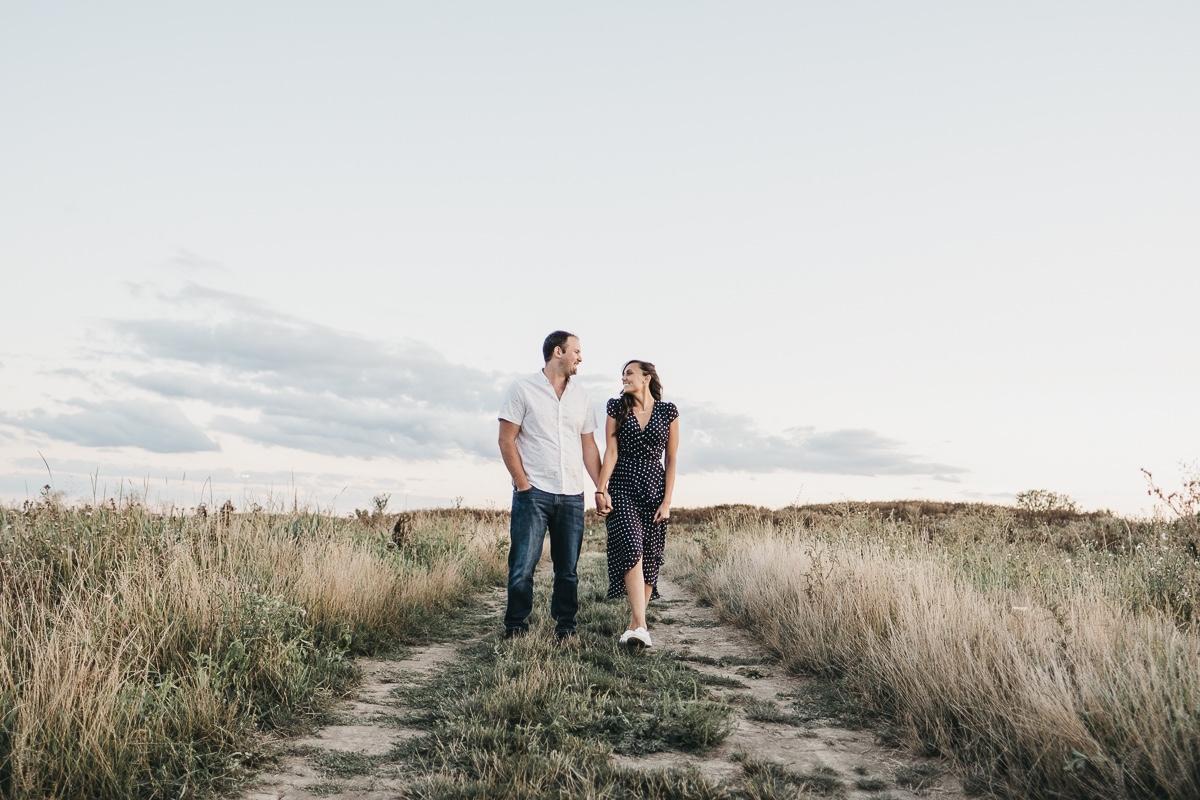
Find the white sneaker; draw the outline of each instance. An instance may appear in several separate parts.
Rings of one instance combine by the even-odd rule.
[[[644,627],[639,627],[630,632],[630,636],[626,643],[630,644],[637,643],[645,647],[652,647],[652,641],[647,629]]]
[[[619,644],[623,645],[627,644],[628,640],[635,632],[631,629],[627,629],[621,636],[619,640]]]

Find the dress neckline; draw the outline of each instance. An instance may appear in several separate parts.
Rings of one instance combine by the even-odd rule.
[[[645,426],[641,425],[638,421],[636,412],[632,413],[631,415],[639,431],[644,432],[648,426],[652,418],[654,411],[658,405],[658,401],[653,401],[650,410]]]

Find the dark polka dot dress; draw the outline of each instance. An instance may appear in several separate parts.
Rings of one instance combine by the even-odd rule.
[[[657,583],[660,568],[663,562],[667,522],[654,523],[653,518],[665,495],[665,474],[663,459],[671,423],[680,415],[673,402],[656,401],[644,429],[633,414],[621,421],[622,405],[620,397],[607,402],[607,415],[619,420],[616,432],[618,459],[608,485],[614,508],[606,518],[609,589],[606,598],[625,596],[624,576],[641,558],[644,583],[653,585],[652,599],[658,599]]]

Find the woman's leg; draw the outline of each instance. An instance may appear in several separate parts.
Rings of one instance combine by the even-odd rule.
[[[643,589],[642,572],[642,559],[640,558],[624,576],[626,592],[630,607],[631,615],[630,630],[640,627],[646,627],[645,611],[646,605],[645,599],[646,595]]]
[[[658,579],[661,565],[665,541],[666,523],[661,522],[655,523],[652,517],[648,522],[644,522],[645,535],[642,557],[644,588],[644,607],[648,608],[653,597]]]

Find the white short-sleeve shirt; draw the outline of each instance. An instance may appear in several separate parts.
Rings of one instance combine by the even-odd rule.
[[[557,494],[581,494],[585,488],[581,435],[593,433],[596,428],[595,419],[585,390],[572,381],[568,382],[560,399],[550,381],[542,371],[517,379],[507,391],[498,418],[521,426],[515,441],[526,472],[533,485],[544,491]]]

